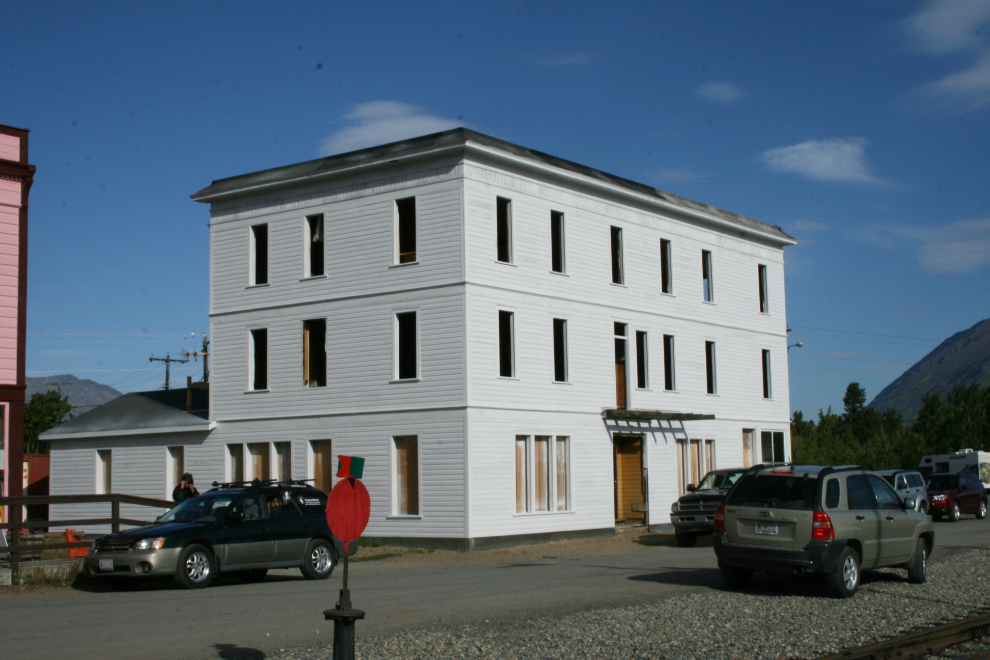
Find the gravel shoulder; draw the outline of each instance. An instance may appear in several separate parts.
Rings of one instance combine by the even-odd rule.
[[[855,598],[842,600],[828,598],[820,581],[759,574],[747,592],[718,591],[670,597],[651,604],[593,610],[574,614],[539,614],[520,621],[500,619],[455,626],[436,625],[385,635],[362,637],[359,622],[357,656],[363,660],[386,658],[413,660],[429,658],[571,658],[580,657],[673,659],[706,658],[812,658],[901,634],[913,629],[960,618],[973,610],[990,606],[989,573],[990,549],[962,551],[930,565],[928,584],[909,585],[904,571],[889,569],[865,572],[862,585]],[[448,562],[518,559],[588,553],[587,541],[584,545],[561,543],[476,553],[428,553],[407,555],[393,560],[431,565]],[[673,538],[630,532],[602,541],[601,552],[640,552],[656,545],[673,544]],[[287,649],[263,656],[269,660],[331,659],[330,646]],[[243,656],[229,649],[223,658],[261,658],[245,648]]]

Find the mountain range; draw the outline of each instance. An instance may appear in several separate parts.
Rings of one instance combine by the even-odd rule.
[[[975,381],[984,386],[990,385],[990,319],[984,319],[968,329],[952,335],[886,387],[870,402],[869,406],[881,411],[893,408],[901,414],[906,424],[915,421],[922,404],[922,397],[930,391],[937,390],[942,392],[943,398],[957,385],[969,385]]]
[[[25,402],[30,401],[31,396],[35,393],[43,393],[49,390],[61,390],[62,395],[68,397],[69,402],[73,407],[72,415],[76,416],[86,413],[95,407],[119,397],[123,394],[112,387],[87,379],[80,379],[70,374],[62,374],[43,377],[26,377],[26,385]]]

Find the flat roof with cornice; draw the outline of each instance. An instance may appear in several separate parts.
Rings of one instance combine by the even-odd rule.
[[[779,227],[667,192],[567,160],[501,140],[466,128],[458,128],[442,132],[323,158],[218,180],[190,196],[194,201],[209,203],[256,193],[264,193],[280,186],[309,183],[322,178],[343,174],[369,166],[382,165],[415,157],[425,157],[459,149],[473,149],[496,157],[500,156],[543,169],[549,168],[593,184],[624,191],[667,210],[700,220],[758,235],[783,245],[791,245],[798,242]]]

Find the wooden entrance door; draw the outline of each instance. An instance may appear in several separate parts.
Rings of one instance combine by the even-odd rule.
[[[615,509],[616,521],[644,521],[646,500],[643,476],[643,466],[642,437],[617,435],[613,437],[614,451]]]

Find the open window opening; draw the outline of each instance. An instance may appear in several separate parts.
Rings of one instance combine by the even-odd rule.
[[[307,225],[306,257],[307,265],[305,275],[310,277],[321,276],[325,274],[324,214],[317,214],[306,217]]]
[[[416,197],[403,198],[395,201],[397,239],[397,264],[411,263],[417,260]]]
[[[406,379],[414,379],[418,377],[417,312],[404,312],[396,314],[396,356],[397,378],[401,380]]]
[[[554,380],[557,382],[568,382],[568,377],[567,332],[567,321],[563,319],[553,319],[554,362]]]
[[[671,241],[666,239],[661,239],[660,244],[661,286],[661,292],[665,294],[672,294],[672,289],[671,251]]]
[[[768,293],[767,284],[767,270],[765,265],[758,265],[758,277],[759,295],[760,313],[769,313]]]
[[[610,228],[611,244],[611,258],[612,280],[613,284],[624,284],[623,259],[622,229],[614,226]]]
[[[393,437],[394,449],[394,470],[393,479],[395,486],[394,515],[420,515],[419,472],[419,461],[418,436],[411,435]]]
[[[706,302],[713,302],[713,290],[712,267],[712,255],[710,251],[702,251],[703,289],[703,300]]]
[[[250,353],[250,366],[249,385],[252,390],[268,390],[268,330],[264,328],[260,329],[255,329],[250,331],[251,344]]]
[[[268,283],[268,224],[256,225],[251,227],[251,243],[250,276],[250,284],[257,285]]]
[[[497,259],[499,262],[512,263],[512,233],[511,200],[504,198],[498,197],[496,202],[497,212]]]
[[[514,313],[509,311],[499,310],[498,315],[499,368],[499,376],[505,378],[511,378],[515,377],[514,341]]]
[[[716,394],[717,389],[716,375],[715,342],[711,341],[705,341],[705,348],[706,372],[706,385],[708,394]]]
[[[762,364],[763,386],[763,399],[772,399],[771,376],[770,351],[766,349],[762,349]]]
[[[303,379],[305,387],[322,387],[326,385],[327,373],[326,344],[326,319],[314,319],[303,321]]]
[[[663,335],[664,359],[664,389],[667,391],[673,391],[676,385],[675,378],[674,341],[673,335]]]
[[[551,248],[552,272],[561,273],[565,273],[564,213],[551,210]]]
[[[636,331],[637,360],[637,388],[646,390],[649,386],[648,365],[648,345],[647,332],[643,331]]]

